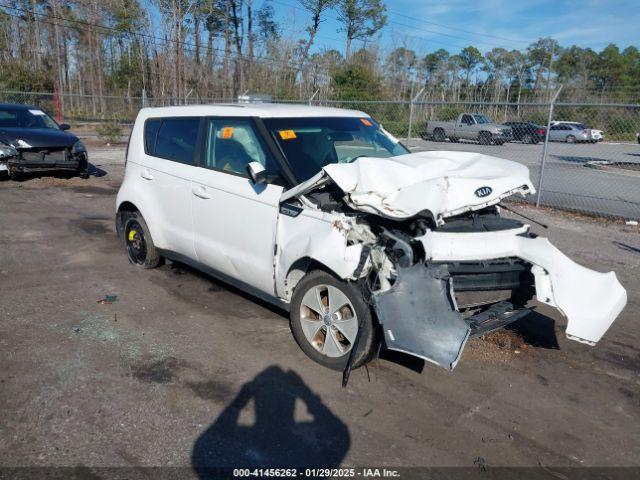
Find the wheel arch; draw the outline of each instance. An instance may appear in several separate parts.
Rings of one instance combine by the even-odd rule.
[[[305,275],[311,271],[320,270],[325,272],[339,279],[344,280],[337,272],[326,264],[319,260],[310,256],[305,256],[293,261],[286,273],[282,287],[282,293],[286,301],[290,302],[296,287]]]
[[[165,245],[164,237],[160,229],[157,228],[156,224],[151,217],[149,209],[145,208],[144,203],[138,199],[132,198],[134,199],[118,199],[116,214],[116,231],[120,240],[124,241],[123,234],[125,214],[131,212],[139,212],[144,219],[151,234],[151,236],[155,245],[160,248]]]

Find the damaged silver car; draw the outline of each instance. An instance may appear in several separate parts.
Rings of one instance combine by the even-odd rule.
[[[348,371],[370,360],[382,347],[410,354],[453,370],[468,339],[502,327],[526,316],[531,298],[556,308],[567,318],[567,337],[593,346],[601,338],[626,304],[626,293],[613,272],[600,273],[578,265],[543,238],[533,235],[525,223],[501,216],[500,202],[507,197],[534,193],[527,168],[519,163],[480,154],[461,152],[410,152],[366,113],[355,111],[294,105],[251,104],[175,107],[141,110],[130,137],[125,178],[117,198],[116,227],[131,262],[145,268],[157,267],[165,258],[185,262],[289,310],[292,334],[308,357],[329,368]]]

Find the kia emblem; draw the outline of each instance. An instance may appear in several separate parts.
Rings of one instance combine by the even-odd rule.
[[[474,193],[475,196],[481,198],[485,197],[491,194],[492,192],[492,188],[488,186],[485,186],[478,188]]]

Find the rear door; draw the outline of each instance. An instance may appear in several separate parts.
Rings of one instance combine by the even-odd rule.
[[[200,167],[192,186],[193,214],[196,253],[199,261],[220,272],[269,294],[274,295],[274,255],[275,233],[280,197],[284,188],[276,184],[279,170],[255,127],[254,121],[250,118],[209,118],[203,127],[203,144]],[[255,185],[249,180],[245,165],[255,160],[265,167],[270,179],[268,183]]]
[[[198,138],[201,119],[197,117],[175,117],[171,118],[150,118],[145,121],[145,147],[146,159],[139,173],[146,190],[147,203],[154,206],[152,220],[162,233],[164,240],[160,240],[159,247],[176,252],[191,258],[195,258],[191,209],[191,178],[194,174],[199,142]]]

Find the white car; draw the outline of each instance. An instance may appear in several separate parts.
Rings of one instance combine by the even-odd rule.
[[[545,239],[529,233],[529,226],[500,216],[499,202],[508,196],[535,192],[525,165],[476,153],[438,151],[411,153],[365,112],[298,105],[247,104],[169,107],[140,110],[128,146],[125,178],[117,196],[116,227],[131,262],[145,268],[157,267],[165,258],[187,263],[289,311],[292,334],[306,355],[325,366],[347,372],[372,358],[382,346],[414,355],[453,370],[468,338],[500,327],[528,315],[527,302],[533,297],[560,310],[567,317],[567,336],[583,343],[596,344],[626,304],[626,292],[613,273],[599,273],[576,264]]]
[[[604,133],[602,130],[592,129],[588,128],[587,126],[580,122],[562,121],[551,121],[552,131],[554,131],[553,126],[566,125],[585,133],[583,134],[586,136],[581,140],[586,142],[593,143],[599,142],[604,140]],[[566,135],[561,138],[564,142]],[[575,134],[573,138],[576,138]]]

